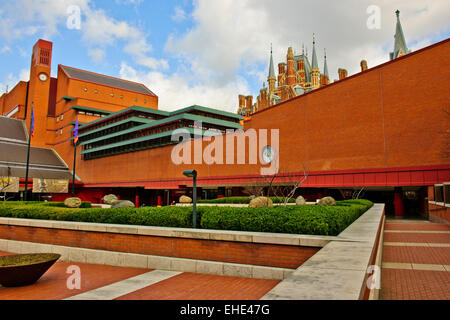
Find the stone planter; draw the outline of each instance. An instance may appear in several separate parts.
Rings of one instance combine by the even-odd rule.
[[[32,254],[10,255],[0,257],[0,285],[7,287],[13,287],[24,286],[33,284],[60,258],[61,254],[44,253],[42,254]]]

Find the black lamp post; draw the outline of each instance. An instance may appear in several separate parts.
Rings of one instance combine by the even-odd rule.
[[[186,170],[182,173],[187,177],[192,177],[193,179],[193,227],[196,228],[196,211],[197,191],[197,171],[195,170]]]

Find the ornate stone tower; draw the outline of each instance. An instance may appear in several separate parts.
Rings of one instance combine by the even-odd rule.
[[[406,54],[410,53],[410,51],[407,47],[400,20],[399,16],[400,12],[398,9],[396,12],[397,19],[396,32],[394,38],[395,38],[394,47],[394,51],[390,53],[390,60],[400,57]]]
[[[275,90],[276,77],[275,74],[273,62],[272,47],[271,45],[271,52],[269,68],[268,82],[269,86],[269,91],[272,92]]]
[[[294,56],[292,47],[290,47],[288,48],[287,59],[287,85],[293,86],[296,82],[295,70],[294,61]]]
[[[316,89],[320,87],[320,71],[318,66],[318,62],[316,53],[315,44],[315,35],[313,35],[313,52],[311,70],[311,87],[312,89]]]

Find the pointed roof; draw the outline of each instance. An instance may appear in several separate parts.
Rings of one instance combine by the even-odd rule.
[[[327,63],[326,52],[326,48],[324,51],[324,75],[328,77],[329,79],[329,75]]]
[[[271,47],[271,53],[270,57],[269,72],[269,76],[268,76],[269,78],[274,77],[275,79],[275,74],[273,61],[272,48],[272,44]]]
[[[395,39],[394,46],[394,50],[390,55],[390,60],[394,59],[398,57],[400,52],[404,54],[406,54],[410,52],[407,47],[400,20],[399,16],[400,12],[398,9],[396,12],[397,19],[396,32],[394,37]]]
[[[313,49],[312,64],[312,68],[314,69],[318,69],[318,63],[315,47],[315,35],[313,35]]]

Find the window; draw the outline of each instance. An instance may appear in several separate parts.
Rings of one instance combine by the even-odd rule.
[[[64,134],[63,133],[63,129],[60,130],[60,135]]]
[[[98,90],[96,88],[94,91],[95,94],[98,94]]]
[[[85,87],[84,90],[86,93],[88,89]]]
[[[125,97],[122,95],[120,95],[120,98],[123,99]]]
[[[61,115],[60,120],[62,121],[64,117],[65,116]]]
[[[148,102],[146,101],[148,100],[144,99],[144,103]]]
[[[57,115],[56,122],[59,122],[59,116],[58,117]]]
[[[443,203],[444,201],[444,195],[443,188],[444,190],[443,184],[436,184],[434,187],[434,201],[439,203]]]
[[[443,195],[445,204],[450,205],[450,182],[444,182],[443,185]]]
[[[113,97],[114,97],[114,93],[111,93],[110,96]]]

